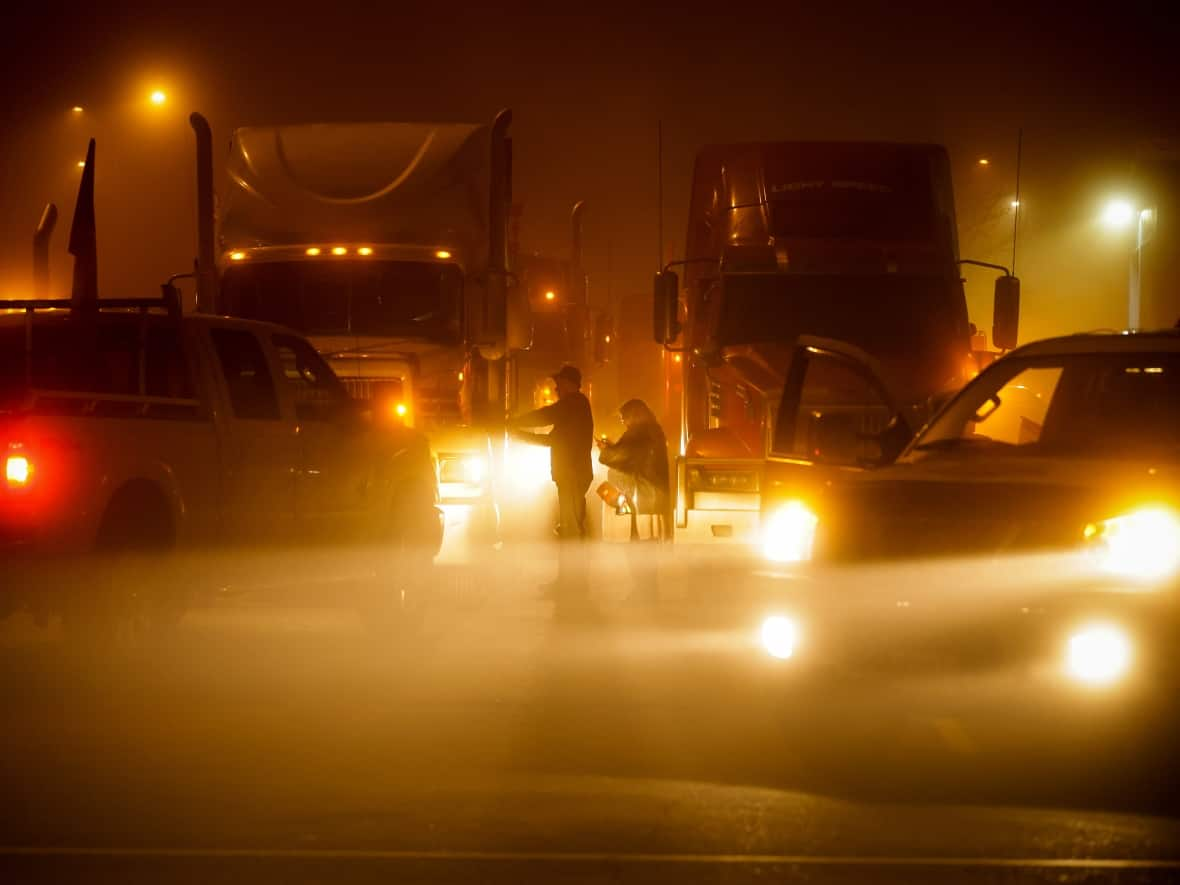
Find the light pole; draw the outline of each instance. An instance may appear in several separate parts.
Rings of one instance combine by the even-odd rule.
[[[1148,238],[1145,234],[1145,228],[1152,218],[1152,210],[1148,208],[1138,208],[1126,199],[1114,199],[1107,204],[1102,214],[1101,219],[1104,225],[1114,230],[1125,230],[1133,221],[1136,226],[1135,248],[1130,257],[1128,292],[1128,328],[1135,329],[1139,327],[1141,311],[1141,292],[1142,250]]]

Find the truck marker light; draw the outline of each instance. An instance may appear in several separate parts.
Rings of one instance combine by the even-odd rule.
[[[320,255],[322,250],[318,247],[310,247],[305,250],[305,254],[312,257]]]
[[[242,260],[246,257],[245,252],[239,251],[233,251],[229,256],[232,261],[238,261]]]
[[[346,255],[348,250],[345,247],[340,246],[332,248],[331,253],[336,256]]]
[[[445,250],[439,250],[435,252],[435,257],[442,260],[450,259],[452,256],[452,252]]]
[[[373,254],[373,249],[367,246],[358,248],[357,254],[363,256],[369,256]]]
[[[20,455],[8,455],[6,462],[6,480],[10,486],[22,486],[27,484],[32,473],[32,467],[27,457]]]

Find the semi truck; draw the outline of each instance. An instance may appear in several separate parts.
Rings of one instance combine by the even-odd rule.
[[[494,467],[502,457],[502,434],[488,433],[515,405],[512,354],[529,346],[528,308],[510,274],[507,237],[511,187],[510,111],[504,110],[489,124],[395,122],[243,127],[232,132],[216,214],[210,127],[198,113],[190,118],[197,137],[199,231],[198,306],[201,310],[285,324],[308,337],[354,397],[367,402],[388,420],[425,431],[436,459],[449,535],[482,545],[499,539]]]
[[[805,334],[849,342],[877,359],[910,408],[920,412],[933,398],[959,387],[976,371],[960,267],[950,167],[946,150],[938,145],[849,142],[782,142],[717,145],[701,149],[695,163],[684,257],[656,275],[653,310],[655,339],[664,346],[666,431],[675,451],[675,535],[680,542],[758,542],[764,468],[796,338]],[[997,283],[997,346],[1013,346],[1019,284],[1007,272]],[[825,408],[841,404],[839,378],[821,380],[813,392],[810,449],[815,455],[824,444]],[[878,426],[876,413],[844,414],[842,420],[858,420],[866,459],[895,428]],[[683,267],[684,286],[674,268]]]

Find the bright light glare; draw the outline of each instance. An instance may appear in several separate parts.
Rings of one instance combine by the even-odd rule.
[[[1095,624],[1085,627],[1072,635],[1068,641],[1066,660],[1068,673],[1077,680],[1089,684],[1110,684],[1124,675],[1130,665],[1131,655],[1131,643],[1123,631],[1110,625]]]
[[[162,105],[168,100],[165,92],[161,90],[156,90],[151,93],[150,98],[151,103],[157,105]]]
[[[546,447],[516,442],[509,442],[506,454],[506,477],[512,488],[519,493],[538,493],[551,483],[550,452]]]
[[[554,301],[556,297],[556,293],[552,290],[547,290],[544,295],[546,301]]]
[[[84,111],[82,106],[73,106],[71,110],[75,114],[80,114]]]
[[[6,462],[6,480],[11,485],[23,485],[27,483],[32,471],[31,466],[27,458],[21,455],[8,455]]]
[[[346,255],[348,250],[342,246],[334,247],[331,251],[333,255],[338,256]]]
[[[763,530],[763,554],[766,559],[775,562],[800,562],[810,560],[818,518],[806,505],[799,501],[791,501],[774,511],[767,520]]]
[[[486,459],[482,456],[468,456],[463,459],[462,466],[464,479],[467,483],[474,484],[479,484],[483,479],[486,469]]]
[[[305,250],[305,254],[312,257],[320,255],[322,250],[318,247],[310,247]]]
[[[1166,507],[1142,509],[1127,515],[1106,520],[1095,526],[1087,526],[1083,536],[1096,540],[1101,546],[1099,553],[1101,566],[1105,571],[1127,577],[1151,580],[1166,577],[1180,569],[1180,518]]]
[[[230,253],[230,259],[233,261],[239,261],[245,259],[245,253],[241,251],[235,251]]]
[[[451,259],[452,253],[446,250],[439,250],[435,252],[435,257],[441,260]]]
[[[986,166],[990,165],[990,160],[987,158],[980,158],[977,163],[981,166]]]
[[[79,160],[76,164],[78,168],[85,168],[86,163],[85,160]]]
[[[408,408],[406,404],[401,402],[399,402],[394,405],[394,412],[397,417],[405,417],[408,412]]]
[[[1109,202],[1106,206],[1101,216],[1103,224],[1112,229],[1121,229],[1126,227],[1135,219],[1135,209],[1127,200],[1117,199]]]
[[[372,247],[359,247],[356,254],[363,256],[368,256],[372,255],[373,251]]]
[[[799,631],[796,622],[790,618],[782,615],[773,615],[765,618],[762,623],[760,632],[763,648],[772,657],[783,660],[791,658],[794,653],[798,640]]]

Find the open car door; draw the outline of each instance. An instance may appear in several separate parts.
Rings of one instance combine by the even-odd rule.
[[[843,475],[890,463],[900,454],[916,430],[875,359],[847,342],[801,335],[793,350],[774,426],[764,477],[762,500],[763,554],[771,561],[786,562],[810,560],[815,521],[815,504],[832,482]]]

